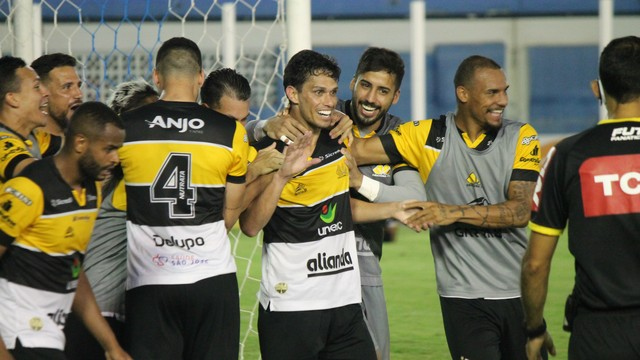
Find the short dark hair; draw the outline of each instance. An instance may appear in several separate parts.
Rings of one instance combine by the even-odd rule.
[[[640,97],[640,38],[636,36],[628,36],[612,40],[603,50],[600,58],[599,69],[599,76],[603,87],[607,95],[612,97],[619,103],[627,103],[635,100]]]
[[[72,56],[62,53],[54,53],[50,54],[42,55],[31,63],[31,67],[35,70],[38,75],[43,82],[47,82],[49,77],[49,73],[54,69],[59,67],[70,66],[75,68],[77,64],[77,60]]]
[[[290,85],[301,91],[303,84],[307,81],[309,77],[314,76],[325,75],[337,81],[339,81],[341,71],[334,58],[327,55],[321,54],[312,50],[302,50],[294,55],[289,61],[284,70],[283,79],[283,85],[285,89]]]
[[[82,134],[92,141],[101,137],[107,125],[111,124],[120,129],[124,129],[124,124],[116,112],[103,103],[95,101],[90,101],[82,104],[76,109],[71,117],[69,124],[66,130],[65,139],[65,144],[63,148],[72,149],[73,147],[70,142],[72,142],[75,135]]]
[[[155,67],[159,74],[166,75],[173,73],[193,75],[199,73],[202,69],[202,57],[201,52],[197,44],[191,40],[183,37],[174,37],[164,42],[158,51],[156,57],[156,63]]]
[[[473,55],[463,60],[458,67],[454,77],[454,87],[463,86],[469,86],[474,76],[475,72],[479,69],[485,69],[485,68],[497,70],[501,69],[501,66],[493,60],[489,58],[479,55]]]
[[[395,75],[395,82],[396,90],[400,88],[405,73],[404,62],[398,53],[384,48],[374,47],[368,47],[360,58],[354,77],[356,77],[366,72],[375,72],[384,71],[392,75]]]
[[[246,101],[250,99],[251,93],[251,88],[247,79],[233,69],[227,68],[222,68],[211,72],[205,80],[201,88],[200,94],[202,102],[206,104],[213,109],[219,108],[222,97],[226,95],[241,101]]]
[[[131,81],[125,82],[119,84],[111,95],[106,104],[119,115],[125,112],[136,108],[144,104],[144,102],[148,97],[155,96],[159,96],[159,95],[155,88],[150,84],[143,80],[135,80]]]
[[[18,92],[20,88],[21,84],[20,80],[17,74],[17,70],[20,68],[26,67],[26,62],[21,58],[9,56],[0,57],[0,111],[4,106],[4,100],[7,94],[11,92]]]

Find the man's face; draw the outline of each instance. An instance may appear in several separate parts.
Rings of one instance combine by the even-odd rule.
[[[338,85],[337,81],[330,77],[325,75],[311,75],[303,85],[300,92],[290,86],[293,96],[292,103],[297,104],[301,120],[305,122],[310,128],[321,129],[328,129],[331,125],[331,114],[337,103],[337,97]]]
[[[244,126],[246,122],[249,115],[250,108],[250,104],[249,100],[239,100],[233,97],[224,94],[220,100],[220,104],[218,108],[213,108],[218,112],[234,119],[239,122]]]
[[[400,92],[396,88],[395,82],[396,76],[385,71],[371,71],[360,74],[351,81],[352,99],[352,109],[353,121],[359,126],[369,126],[381,120],[386,114],[391,106],[398,101]]]
[[[90,180],[103,180],[108,177],[115,166],[119,163],[119,159],[117,150],[122,146],[124,140],[125,134],[124,130],[118,128],[112,124],[107,124],[103,133],[96,139],[90,141],[89,145],[85,151],[80,157],[79,162],[81,172]]]
[[[34,70],[29,67],[21,67],[16,70],[16,74],[20,81],[20,89],[17,95],[20,100],[20,109],[24,119],[36,125],[36,127],[47,125],[48,92],[41,86],[39,78]]]
[[[67,125],[70,120],[71,116],[77,107],[82,104],[82,92],[81,87],[82,83],[74,68],[70,66],[64,66],[55,68],[49,72],[47,80],[45,85],[49,93],[49,114],[62,129],[66,129]]]
[[[487,129],[492,128],[496,129],[501,127],[504,110],[508,104],[508,98],[507,91],[508,87],[504,73],[501,69],[482,68],[475,71],[474,77],[470,85],[466,88],[468,93],[468,100],[466,104],[473,119],[476,122],[483,128]]]

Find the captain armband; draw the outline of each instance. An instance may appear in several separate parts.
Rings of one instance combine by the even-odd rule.
[[[377,198],[380,188],[380,184],[379,182],[368,177],[363,175],[362,183],[360,187],[357,191],[362,195],[372,202]]]

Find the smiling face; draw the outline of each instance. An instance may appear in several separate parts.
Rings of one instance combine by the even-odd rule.
[[[325,129],[331,127],[331,114],[338,101],[337,97],[338,85],[337,80],[325,75],[311,75],[303,84],[299,92],[294,86],[288,86],[286,90],[287,95],[291,102],[291,115],[304,122],[310,128],[314,130]]]
[[[391,106],[398,101],[400,92],[396,88],[395,82],[396,76],[385,71],[371,71],[360,74],[351,81],[352,99],[351,107],[354,122],[359,126],[369,126],[381,120],[386,114]]]
[[[20,101],[21,117],[26,121],[32,123],[37,127],[46,125],[47,120],[48,94],[46,90],[41,86],[39,78],[34,70],[29,67],[22,67],[16,70],[16,74],[20,81],[20,88],[19,92],[15,94]]]
[[[102,134],[99,138],[90,141],[89,145],[81,156],[79,161],[80,169],[86,178],[93,180],[103,180],[108,177],[115,166],[119,163],[119,159],[117,150],[122,146],[124,140],[125,134],[124,130],[117,127],[112,124],[107,124]]]
[[[508,97],[507,92],[508,86],[504,72],[500,69],[482,68],[478,68],[475,72],[472,80],[468,86],[459,86],[456,90],[460,101],[473,121],[480,127],[486,130],[493,128],[499,128],[502,124],[503,113],[508,103]]]
[[[65,129],[73,113],[78,106],[82,104],[82,93],[81,88],[82,82],[78,76],[74,68],[70,66],[64,66],[55,68],[48,73],[46,82],[44,83],[49,94],[49,109],[48,107],[49,116],[59,125],[61,129]]]

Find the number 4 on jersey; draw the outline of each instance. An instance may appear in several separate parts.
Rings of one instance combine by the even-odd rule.
[[[193,218],[195,215],[195,205],[197,198],[197,194],[195,190],[191,185],[191,154],[185,153],[171,153],[165,160],[160,170],[156,176],[150,188],[150,196],[151,202],[158,203],[167,203],[169,208],[169,214],[170,218]]]

